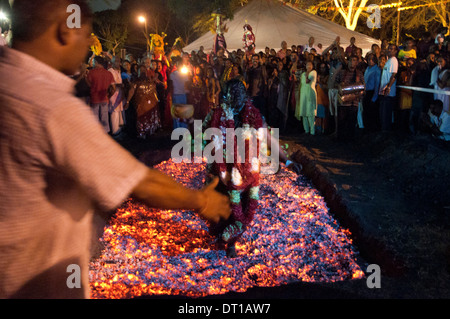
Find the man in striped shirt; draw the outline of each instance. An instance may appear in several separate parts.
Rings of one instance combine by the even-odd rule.
[[[0,134],[0,298],[89,298],[89,262],[94,213],[112,211],[131,195],[151,206],[166,209],[193,209],[206,219],[216,222],[221,218],[228,219],[230,211],[228,198],[214,191],[218,179],[201,190],[187,189],[161,173],[150,169],[138,161],[105,133],[102,126],[92,113],[89,107],[74,96],[74,81],[67,76],[76,73],[89,48],[92,16],[85,0],[15,0],[12,10],[12,27],[14,31],[11,48],[0,47],[0,118],[2,123]],[[78,4],[81,10],[81,28],[69,28],[67,7],[71,4]],[[71,270],[80,268],[81,286],[68,285]]]

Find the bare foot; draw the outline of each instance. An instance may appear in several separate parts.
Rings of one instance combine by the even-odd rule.
[[[230,244],[227,246],[226,253],[228,258],[233,258],[237,257],[236,248],[235,249],[235,244]]]

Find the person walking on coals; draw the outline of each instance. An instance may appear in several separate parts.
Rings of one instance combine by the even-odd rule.
[[[207,165],[207,183],[216,176],[220,178],[220,182],[217,188],[218,191],[229,196],[230,200],[232,213],[228,220],[210,224],[210,233],[217,237],[219,245],[226,248],[227,257],[236,257],[235,245],[252,221],[259,204],[260,160],[256,157],[248,158],[249,137],[245,143],[245,160],[241,160],[239,152],[234,152],[233,164],[224,160],[220,163],[215,162]],[[242,128],[246,137],[267,126],[266,122],[258,109],[253,104],[253,100],[247,96],[244,83],[236,78],[228,82],[225,93],[224,102],[212,111],[205,120],[203,126],[205,128],[218,128],[223,132],[222,141],[225,141],[220,146],[220,138],[216,137],[212,141],[219,141],[215,149],[223,147],[223,155],[226,151],[226,130],[231,129]],[[288,160],[276,140],[270,138],[271,134],[267,133],[267,141],[257,133],[257,155],[263,142],[269,147],[278,147],[281,162],[285,163],[287,168],[299,174],[302,168],[300,164]],[[233,145],[238,145],[235,140]]]

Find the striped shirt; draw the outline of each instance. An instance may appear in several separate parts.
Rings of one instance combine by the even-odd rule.
[[[88,267],[95,211],[110,211],[121,204],[146,174],[147,168],[107,135],[87,105],[74,96],[74,81],[51,67],[28,55],[6,47],[0,47],[0,54],[0,165],[0,298],[89,298]],[[80,266],[82,289],[68,287],[71,265]]]

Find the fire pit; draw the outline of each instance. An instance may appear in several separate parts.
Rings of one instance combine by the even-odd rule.
[[[294,282],[332,282],[364,278],[364,273],[356,262],[357,253],[352,244],[349,231],[341,228],[336,220],[331,215],[322,196],[303,176],[298,176],[283,167],[278,174],[262,176],[260,191],[260,206],[250,227],[236,245],[238,257],[228,259],[224,251],[219,249],[214,238],[208,234],[208,225],[193,212],[151,209],[131,199],[119,208],[101,238],[105,248],[100,257],[90,263],[91,297],[95,299],[114,298],[121,299],[153,295],[175,295],[195,298],[232,292],[243,292],[252,287],[272,287]],[[189,187],[202,188],[205,177],[205,164],[176,164],[169,160],[154,167]]]

